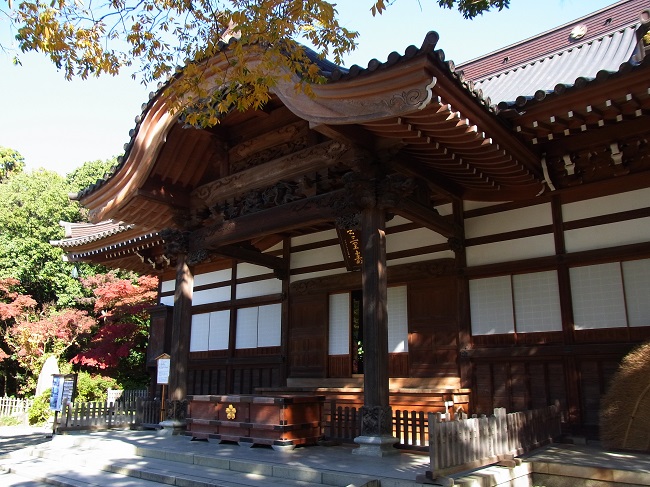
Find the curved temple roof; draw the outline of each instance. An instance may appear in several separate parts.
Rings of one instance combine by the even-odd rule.
[[[268,109],[260,114],[230,114],[212,130],[186,129],[170,114],[161,88],[143,107],[121,161],[108,178],[79,193],[78,198],[88,207],[95,222],[110,219],[131,223],[143,234],[170,227],[179,228],[178,212],[206,207],[264,185],[258,176],[263,170],[241,168],[231,173],[220,173],[218,167],[229,144],[240,144],[246,140],[255,145],[255,135],[245,128],[248,123],[267,125],[267,133],[279,112],[288,124],[276,137],[297,140],[308,132],[313,145],[295,153],[300,157],[315,157],[312,169],[325,168],[336,158],[356,164],[368,156],[389,162],[391,169],[426,182],[443,200],[451,198],[500,201],[531,198],[557,188],[576,184],[573,177],[567,179],[561,151],[582,150],[588,142],[583,138],[571,138],[571,145],[558,140],[591,129],[605,129],[604,147],[616,140],[607,127],[630,120],[635,128],[646,115],[650,98],[646,66],[638,37],[648,26],[639,27],[638,11],[633,20],[628,14],[616,16],[616,27],[560,50],[548,52],[538,49],[538,56],[496,73],[488,62],[490,73],[472,81],[437,48],[438,34],[430,32],[420,47],[409,46],[402,55],[394,52],[383,62],[372,59],[365,68],[356,65],[347,70],[312,56],[329,82],[314,86],[315,98],[296,92],[292,81],[278,83]],[[298,176],[292,158],[276,158],[277,180]],[[615,91],[602,90],[600,86],[609,79],[626,79]],[[613,14],[637,4],[641,0],[627,0],[614,6]],[[550,102],[559,95],[570,96],[570,108]],[[460,66],[480,76],[479,61]],[[509,48],[520,51],[527,43],[537,45],[535,37]],[[222,61],[214,57],[206,68],[217,67]],[[593,15],[598,18],[612,13],[603,9]],[[573,26],[568,24],[557,30],[563,32]],[[553,156],[559,161],[555,168],[551,163]],[[269,122],[260,122],[260,117],[269,117]],[[507,100],[497,107],[493,102]],[[495,54],[500,57],[508,48]]]

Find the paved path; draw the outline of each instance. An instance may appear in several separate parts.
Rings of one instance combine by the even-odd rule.
[[[42,444],[51,440],[50,434],[52,429],[41,427],[19,426],[4,426],[0,428],[0,455],[6,454],[30,447]],[[37,481],[0,469],[0,484],[3,487],[35,487],[47,485],[42,482]]]

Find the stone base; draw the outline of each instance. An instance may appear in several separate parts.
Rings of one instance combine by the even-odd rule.
[[[159,423],[162,428],[159,432],[160,435],[170,436],[183,434],[186,431],[187,425],[185,421],[175,420],[166,420]]]
[[[358,444],[359,448],[352,450],[352,454],[368,456],[382,457],[399,453],[399,451],[393,445],[397,443],[398,439],[393,436],[386,435],[382,436],[360,436],[354,439],[354,442]]]

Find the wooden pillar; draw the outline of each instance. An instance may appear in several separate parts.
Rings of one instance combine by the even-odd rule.
[[[382,456],[397,452],[392,446],[398,441],[393,435],[392,420],[392,410],[389,403],[388,347],[387,286],[385,223],[385,214],[383,209],[373,206],[361,211],[362,271],[364,350],[364,405],[361,410],[362,418],[361,436],[354,439],[361,447],[353,451],[356,455]]]
[[[183,401],[187,394],[187,379],[192,309],[193,275],[187,263],[186,254],[179,254],[177,259],[176,272],[176,283],[174,299],[174,306],[172,324],[172,336],[169,387],[169,399],[173,401]]]

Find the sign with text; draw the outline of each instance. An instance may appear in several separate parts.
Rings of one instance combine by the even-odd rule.
[[[337,226],[337,231],[342,252],[346,268],[350,271],[357,271],[361,269],[362,262],[361,245],[360,236],[358,231],[353,229],[342,229]]]
[[[72,402],[76,392],[76,388],[77,374],[53,374],[53,378],[50,401],[50,410],[57,411],[61,411],[64,399],[69,403]]]
[[[169,380],[170,368],[170,356],[166,354],[161,354],[157,359],[157,384],[168,384]]]

